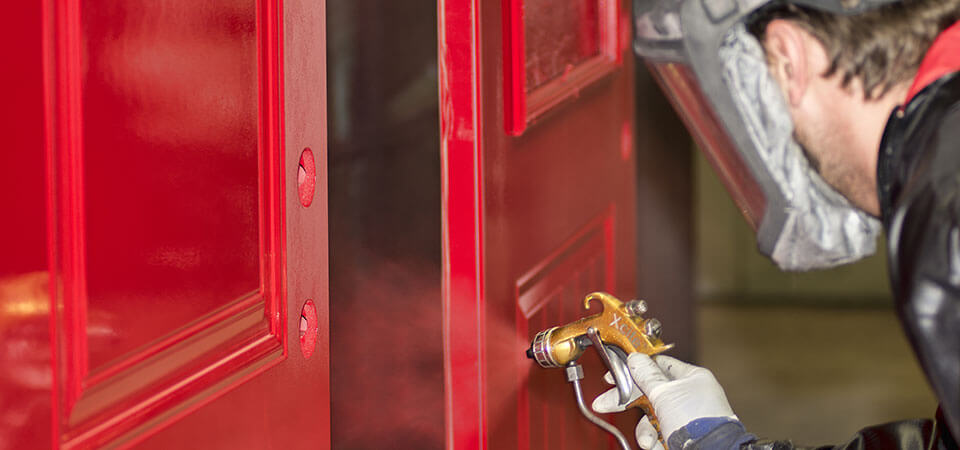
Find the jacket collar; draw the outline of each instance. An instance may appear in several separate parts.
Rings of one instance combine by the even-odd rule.
[[[930,95],[926,95],[931,89],[935,91],[939,80],[944,80],[949,74],[960,71],[960,21],[940,33],[928,50],[909,90],[904,105],[893,111],[884,131],[878,157],[877,172],[877,187],[883,223],[887,224],[895,202],[900,192],[903,172],[907,170],[905,159],[910,159],[910,155],[905,155],[905,151],[911,155],[920,149],[903,149],[908,124],[914,122],[916,115]]]
[[[908,104],[918,93],[933,82],[950,73],[960,71],[960,21],[940,33],[927,52],[922,62],[914,81],[909,90],[904,104]]]

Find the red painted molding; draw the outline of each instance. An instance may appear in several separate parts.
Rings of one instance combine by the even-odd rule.
[[[446,449],[473,450],[486,449],[486,426],[484,388],[484,340],[483,233],[483,190],[479,82],[477,77],[480,72],[478,0],[439,0],[438,5],[438,48],[441,127],[443,238],[443,316]]]
[[[524,0],[503,0],[503,21],[504,115],[507,134],[515,136],[522,135],[529,126],[553,108],[579,95],[581,91],[618,69],[622,65],[621,46],[621,12],[620,0],[598,0],[599,54],[569,69],[561,76],[531,90],[527,86],[525,25]]]
[[[66,2],[48,6],[44,13],[54,13],[53,17],[45,18],[44,46],[54,49],[50,53],[55,70],[47,74],[46,93],[48,130],[54,150],[48,151],[51,172],[47,175],[52,182],[48,206],[48,217],[55,218],[47,232],[51,234],[51,274],[60,274],[59,282],[52,280],[51,311],[62,311],[62,317],[58,324],[63,333],[75,337],[62,342],[65,369],[60,380],[62,384],[61,396],[65,410],[69,411],[80,396],[87,371],[86,310],[86,296],[84,256],[84,242],[82,146],[82,108],[80,96],[81,50],[79,3]]]

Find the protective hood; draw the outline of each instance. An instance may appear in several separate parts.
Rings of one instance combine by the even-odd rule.
[[[764,51],[757,39],[746,30],[745,19],[769,0],[635,0],[635,51],[646,59],[741,209],[757,230],[759,250],[784,270],[799,271],[831,267],[851,262],[874,253],[876,240],[881,228],[879,221],[852,206],[814,171],[793,137],[793,127],[786,103],[776,82],[768,72]],[[843,14],[855,14],[893,0],[797,0],[793,3]]]

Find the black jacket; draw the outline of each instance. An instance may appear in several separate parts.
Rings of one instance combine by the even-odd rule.
[[[878,185],[883,221],[887,232],[890,268],[897,312],[905,332],[932,387],[941,403],[935,418],[904,421],[866,428],[854,435],[851,440],[836,447],[843,449],[881,448],[942,449],[957,449],[956,436],[960,436],[960,71],[943,77],[925,88],[904,107],[893,112],[884,132],[878,163]],[[739,423],[731,423],[716,429],[694,441],[676,442],[671,447],[712,449],[736,447],[747,433]],[[770,450],[796,448],[790,441],[754,441],[741,445],[744,450]]]
[[[954,436],[960,436],[960,73],[954,73],[941,78],[924,89],[890,119],[885,130],[878,162],[878,185],[883,220],[887,233],[891,277],[898,315],[921,365],[941,405],[942,415]]]
[[[938,80],[925,88],[902,109],[895,111],[888,122],[882,140],[878,162],[878,186],[883,221],[887,233],[890,270],[897,313],[906,334],[931,385],[941,404],[936,419],[904,421],[867,428],[859,432],[840,448],[957,448],[956,436],[960,436],[960,73],[953,73]],[[752,448],[791,448],[791,443],[780,441],[758,441],[744,446]]]

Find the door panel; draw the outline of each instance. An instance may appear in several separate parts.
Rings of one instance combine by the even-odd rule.
[[[585,316],[581,301],[590,291],[605,290],[627,299],[635,295],[634,177],[632,61],[618,36],[626,29],[626,9],[617,1],[571,2],[535,9],[535,1],[442,0],[440,10],[441,121],[444,204],[444,314],[448,448],[605,448],[611,441],[579,415],[562,371],[539,369],[523,355],[536,331]],[[597,395],[604,387],[598,357],[584,356],[587,395]],[[553,66],[529,60],[552,54],[557,57]],[[570,44],[564,39],[539,39],[540,34],[566,37],[583,44]],[[621,414],[617,419],[635,425],[636,413]],[[591,41],[595,24],[598,43]]]
[[[554,252],[517,280],[517,335],[526,337],[530,342],[538,332],[557,325],[572,322],[585,314],[582,308],[583,292],[592,292],[598,290],[613,291],[615,287],[613,280],[613,266],[612,227],[615,219],[612,214],[605,214],[586,226]],[[571,389],[564,376],[558,376],[558,371],[530,369],[527,378],[519,387],[517,421],[517,449],[564,449],[601,448],[607,436],[601,429],[583,419],[572,403]],[[580,361],[585,365],[585,372],[595,376],[604,370],[592,354]]]
[[[593,0],[581,0],[554,2],[546,0],[527,0],[519,3],[526,13],[522,15],[524,44],[526,92],[534,91],[539,87],[563,75],[569,70],[600,54],[600,2]]]
[[[113,339],[108,345],[88,346],[89,373],[109,372],[111,363],[124,364],[128,355],[195,321],[248,296],[259,295],[260,277],[258,223],[257,63],[256,1],[241,2],[209,2],[208,8],[195,10],[194,1],[105,4],[81,2],[83,71],[79,89],[82,148],[75,157],[81,168],[75,181],[86,192],[76,213],[83,222],[84,265],[87,315],[110,317]],[[142,314],[156,304],[169,305],[161,315]],[[229,11],[226,21],[217,16]]]
[[[580,91],[620,67],[621,55],[619,49],[620,17],[618,0],[568,0],[560,1],[528,0],[504,0],[503,5],[503,56],[504,80],[503,85],[504,111],[508,132],[514,135],[521,135],[528,125],[560,103],[578,95]]]
[[[25,80],[35,66],[38,87],[14,98],[17,108],[43,107],[45,137],[23,129],[24,147],[8,167],[23,166],[25,203],[3,202],[28,225],[22,230],[4,227],[4,238],[23,234],[23,264],[0,269],[0,329],[6,342],[40,348],[39,352],[0,351],[11,376],[0,383],[0,399],[19,399],[20,409],[4,405],[4,426],[0,430],[0,448],[183,447],[329,448],[329,361],[327,321],[325,42],[324,2],[279,1],[69,2],[51,0],[36,8],[17,7],[20,34],[43,36],[42,45],[26,51]],[[37,245],[30,230],[40,230],[45,245]],[[300,157],[309,147],[316,158]]]

